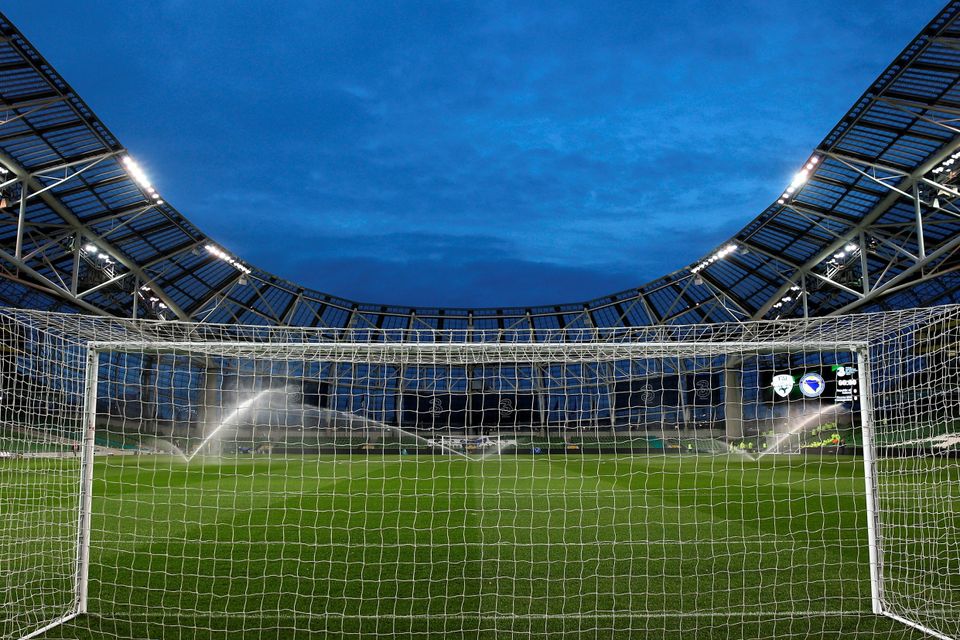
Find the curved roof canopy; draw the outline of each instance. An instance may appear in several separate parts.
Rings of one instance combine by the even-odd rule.
[[[126,316],[269,325],[483,330],[612,327],[825,315],[848,311],[933,304],[960,299],[960,73],[960,3],[951,1],[884,71],[807,158],[797,158],[800,172],[792,185],[735,236],[701,260],[644,285],[584,302],[524,308],[420,308],[360,303],[296,285],[227,253],[156,192],[113,134],[10,21],[0,16],[0,302],[14,306]]]

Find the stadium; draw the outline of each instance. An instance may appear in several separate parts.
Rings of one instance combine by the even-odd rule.
[[[164,199],[130,151],[10,20],[0,14],[0,511],[0,638],[694,638],[960,638],[960,127],[960,2],[950,2],[912,39],[798,166],[790,185],[770,185],[770,205],[701,259],[635,288],[578,302],[514,308],[427,308],[358,302],[297,285],[233,254]]]

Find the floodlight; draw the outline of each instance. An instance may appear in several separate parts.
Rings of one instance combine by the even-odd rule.
[[[793,178],[787,191],[790,192],[790,189],[796,190],[800,186],[806,182],[809,176],[809,172],[807,169],[803,169],[796,174]]]
[[[124,156],[123,161],[129,173],[143,189],[155,199],[160,198],[143,169],[129,156]]]
[[[207,251],[216,257],[226,262],[238,270],[243,274],[248,274],[252,271],[246,266],[215,245],[211,244],[207,244],[205,247]]]

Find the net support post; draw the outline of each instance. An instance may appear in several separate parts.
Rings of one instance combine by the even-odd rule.
[[[869,568],[871,592],[871,607],[874,614],[880,615],[884,614],[883,605],[882,582],[878,511],[876,502],[877,492],[875,465],[875,446],[873,428],[872,393],[869,348],[864,346],[854,348],[857,362],[861,428],[865,489],[867,524]]]
[[[94,443],[96,423],[99,352],[96,348],[88,347],[86,363],[83,415],[83,432],[80,483],[80,499],[77,553],[76,583],[77,613],[82,614],[88,611],[89,555],[91,525],[94,452]]]

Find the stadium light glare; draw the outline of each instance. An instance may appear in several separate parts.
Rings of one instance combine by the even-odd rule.
[[[797,189],[807,181],[810,175],[809,170],[805,168],[795,174],[789,186],[788,191]]]
[[[713,263],[725,257],[739,248],[735,243],[730,243],[715,252],[690,270],[694,274],[698,274],[703,269]]]
[[[806,295],[806,293],[799,284],[793,283],[790,286],[788,291],[784,293],[776,303],[772,305],[772,309],[781,309],[790,302],[799,302],[802,296]]]
[[[805,163],[804,168],[795,174],[788,186],[777,201],[777,204],[783,205],[794,196],[801,186],[808,181],[820,160],[818,156],[811,156],[809,160]]]
[[[857,250],[857,245],[853,243],[848,243],[844,248],[846,252],[851,253]]]
[[[96,246],[97,245],[91,244],[93,243],[89,243],[84,246],[84,250],[89,253],[96,254],[98,250]]]
[[[159,201],[160,197],[155,188],[150,181],[145,172],[139,164],[129,156],[124,156],[123,162],[128,172],[143,189],[156,201],[155,204],[162,204],[162,201]]]
[[[960,152],[955,152],[947,159],[941,163],[941,165],[932,170],[932,173],[936,175],[940,174],[944,172],[956,162],[960,159]]]
[[[229,264],[239,271],[244,275],[251,273],[251,270],[246,266],[223,250],[213,244],[209,244],[204,248],[211,254]]]

